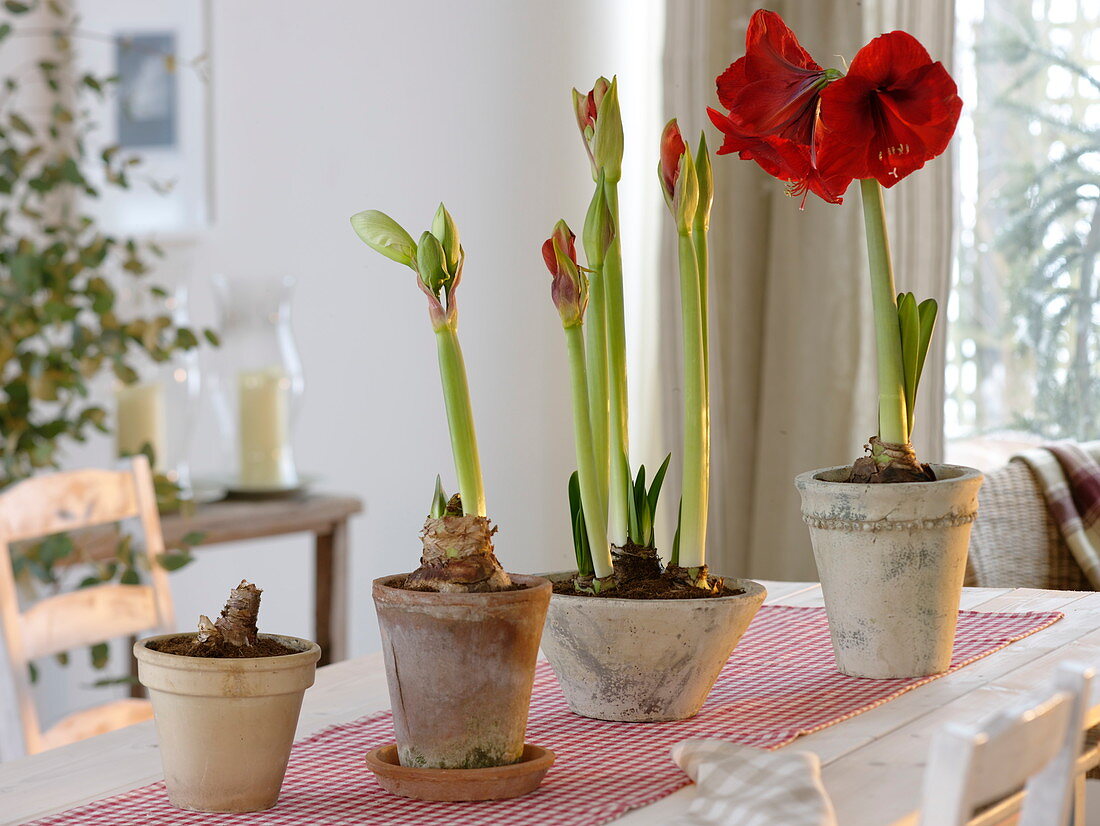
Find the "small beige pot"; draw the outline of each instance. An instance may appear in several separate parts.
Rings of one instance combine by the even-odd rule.
[[[802,515],[809,528],[838,669],[847,675],[874,678],[896,678],[932,675],[946,671],[950,664],[972,523],[977,513],[977,494],[983,478],[978,470],[961,466],[932,465],[938,481],[888,484],[855,484],[838,481],[847,477],[847,465],[801,473],[795,481],[802,498]]]
[[[178,808],[206,812],[232,813],[266,810],[276,805],[294,737],[304,692],[314,681],[316,663],[322,653],[318,644],[298,638],[261,634],[301,653],[279,656],[242,659],[197,658],[158,652],[147,648],[147,642],[179,636],[174,633],[135,642],[139,681],[148,689],[154,710],[164,774],[170,802]]]
[[[707,599],[645,600],[584,597],[556,594],[552,596],[541,645],[559,681],[571,711],[582,716],[611,721],[652,722],[687,719],[697,714],[723,667],[767,595],[761,584],[746,580],[727,580],[728,587],[744,589],[744,594]],[[549,574],[554,581],[570,577],[572,573]]]

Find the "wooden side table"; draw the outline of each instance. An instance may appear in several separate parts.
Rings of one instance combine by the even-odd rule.
[[[363,510],[363,502],[358,497],[318,493],[289,498],[257,500],[231,499],[199,505],[191,515],[171,514],[160,517],[166,546],[171,547],[190,533],[202,533],[203,541],[193,549],[199,554],[216,544],[308,532],[314,534],[315,598],[315,641],[323,648],[319,665],[345,660],[348,655],[348,519]],[[109,525],[73,532],[72,537],[81,554],[59,564],[113,559],[120,538],[118,525]]]
[[[348,608],[349,542],[348,519],[363,510],[363,501],[353,496],[325,494],[306,494],[299,497],[259,500],[225,500],[198,506],[191,516],[175,514],[162,516],[162,528],[166,545],[170,547],[191,532],[203,533],[204,539],[194,550],[200,553],[213,545],[229,542],[310,532],[314,535],[315,599],[315,640],[322,650],[319,666],[343,660],[348,657]]]

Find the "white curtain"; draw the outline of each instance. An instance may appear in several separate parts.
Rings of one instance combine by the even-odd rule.
[[[873,340],[866,259],[858,187],[852,186],[842,206],[829,205],[810,195],[805,210],[755,164],[724,155],[714,158],[715,200],[712,216],[710,295],[711,316],[712,470],[708,556],[718,574],[783,579],[816,579],[816,572],[793,481],[796,473],[817,467],[850,463],[876,429]],[[744,34],[751,13],[765,4],[752,0],[670,0],[666,6],[664,100],[667,115],[677,117],[690,145],[704,127],[713,151],[721,140],[704,115],[707,104],[718,107],[713,79],[744,51]],[[778,0],[765,6],[781,13],[819,64],[841,68],[870,37],[893,28],[906,28],[950,67],[953,0],[886,0],[862,3],[851,0]],[[946,307],[951,255],[951,164],[945,156],[887,193],[899,289],[938,299]],[[924,461],[939,461],[942,451],[943,330],[941,326],[925,369],[914,444]],[[678,298],[674,239],[667,226],[661,253],[662,375],[677,376],[680,370]],[[677,392],[665,395],[661,423],[666,443],[679,445],[682,400]]]

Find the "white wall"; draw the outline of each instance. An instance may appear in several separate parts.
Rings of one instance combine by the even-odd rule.
[[[564,485],[574,465],[564,341],[538,248],[559,216],[580,229],[592,184],[570,104],[570,87],[588,88],[598,74],[623,74],[624,110],[659,90],[629,86],[631,74],[652,80],[659,42],[649,22],[656,2],[557,0],[551,2],[329,0],[312,4],[279,0],[212,2],[213,136],[216,221],[185,254],[198,322],[214,321],[206,275],[298,277],[294,324],[308,386],[295,441],[299,467],[323,477],[322,489],[354,493],[367,501],[367,514],[352,523],[351,648],[356,655],[378,647],[369,582],[378,575],[413,569],[419,556],[418,536],[437,471],[455,487],[435,354],[425,303],[409,271],[372,253],[352,233],[347,218],[362,209],[379,207],[407,225],[414,237],[427,228],[439,200],[444,199],[462,231],[467,260],[460,296],[460,325],[478,426],[490,515],[498,522],[497,553],[508,570],[530,572],[567,567],[572,559]],[[262,628],[306,637],[312,634],[312,578],[308,540],[291,538],[200,550],[197,563],[171,576],[180,626],[190,626],[198,613],[218,611],[229,587],[245,576],[265,588]],[[638,104],[654,146],[632,146],[633,168],[652,170],[656,157],[657,114]],[[644,212],[632,190],[660,199],[649,177],[626,185],[629,219],[641,227]],[[197,450],[200,472],[219,451],[207,420]],[[102,444],[72,457],[73,464],[109,461],[109,446]]]

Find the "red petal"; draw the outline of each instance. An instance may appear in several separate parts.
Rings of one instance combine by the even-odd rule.
[[[724,142],[717,151],[718,155],[729,154],[746,149],[759,142],[759,139],[746,134],[737,127],[727,115],[715,109],[708,107],[707,111],[712,123],[724,134]]]
[[[876,37],[858,51],[849,68],[847,76],[863,77],[878,86],[888,86],[896,82],[913,70],[932,63],[931,57],[925,48],[911,35],[903,31],[894,31]]]
[[[746,35],[746,53],[716,79],[719,100],[730,112],[734,122],[740,125],[743,132],[760,136],[773,134],[808,143],[810,139],[818,85],[824,71],[800,45],[794,34],[774,11],[758,10],[751,19]]]
[[[660,157],[662,182],[669,197],[673,196],[680,169],[680,160],[686,151],[686,147],[675,119],[672,119],[666,126],[662,133],[660,151]]]
[[[782,72],[796,69],[822,71],[820,67],[800,44],[796,36],[777,13],[766,10],[758,10],[753,14],[746,32],[746,57],[749,61],[746,72],[750,79],[772,72]]]
[[[556,275],[558,271],[556,256],[553,245],[553,237],[546,240],[542,246],[542,255],[546,266],[552,275]]]

